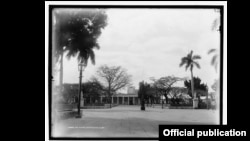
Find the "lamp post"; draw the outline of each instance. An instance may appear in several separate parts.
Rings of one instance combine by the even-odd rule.
[[[77,118],[81,118],[80,106],[81,100],[81,87],[82,83],[81,85],[82,81],[82,72],[85,68],[86,67],[86,63],[84,63],[81,61],[78,66],[78,70],[80,71],[79,82],[79,87],[78,102],[78,113],[76,117]]]

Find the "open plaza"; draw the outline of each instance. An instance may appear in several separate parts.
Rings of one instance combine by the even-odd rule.
[[[158,137],[159,131],[159,125],[209,125],[214,125],[219,124],[219,110],[195,109],[162,109],[160,105],[156,105],[153,107],[146,107],[146,111],[141,111],[139,105],[121,105],[108,109],[82,109],[82,118],[74,118],[74,117],[57,121],[53,124],[52,129],[52,137],[93,137],[97,138],[114,137],[150,137],[154,138]]]

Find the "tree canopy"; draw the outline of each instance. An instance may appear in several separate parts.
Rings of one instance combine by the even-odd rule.
[[[82,90],[83,92],[83,97],[94,97],[96,98],[102,95],[103,95],[103,89],[104,89],[102,85],[99,81],[89,81],[85,83],[84,82]]]
[[[189,67],[192,72],[194,66],[197,66],[195,67],[200,68],[200,66],[198,62],[194,60],[201,59],[201,56],[197,55],[193,55],[193,51],[192,50],[189,54],[181,59],[181,62],[179,66],[181,67],[182,66],[185,64],[185,69],[187,70]]]
[[[202,92],[207,92],[208,90],[208,88],[206,84],[202,83],[201,84],[201,79],[199,77],[195,77],[193,78],[194,82],[194,88],[197,93],[198,91],[200,95],[204,95],[207,94]],[[188,93],[192,98],[191,89],[191,80],[186,80],[184,81],[184,85],[187,89],[188,87]]]
[[[104,84],[105,88],[109,95],[111,95],[115,92],[127,86],[131,83],[131,77],[127,72],[125,69],[120,66],[111,66],[103,65],[99,67],[97,71],[97,75],[104,81]]]
[[[142,94],[144,97],[144,99],[148,99],[151,98],[156,97],[157,93],[156,94],[156,90],[154,86],[147,83],[143,81],[139,83],[138,97],[141,98]]]
[[[98,9],[54,9],[53,13],[53,17],[54,39],[55,45],[54,54],[57,61],[63,51],[68,51],[67,56],[68,58],[78,56],[78,61],[82,61],[86,63],[89,57],[94,65],[95,63],[95,58],[94,53],[92,49],[94,48],[99,49],[99,45],[97,40],[101,33],[101,29],[103,29],[107,24],[107,16],[104,10]]]
[[[156,89],[162,94],[166,96],[168,96],[166,95],[170,92],[172,85],[178,81],[181,81],[187,79],[185,78],[181,78],[173,76],[165,76],[167,77],[162,77],[158,79],[152,78],[150,79],[155,83],[153,84]]]

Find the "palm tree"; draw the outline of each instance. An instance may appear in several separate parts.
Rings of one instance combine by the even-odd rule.
[[[101,33],[101,29],[105,27],[107,23],[106,24],[107,16],[104,10],[84,10],[80,9],[74,10],[55,10],[53,14],[54,14],[53,39],[55,41],[53,51],[55,58],[55,62],[60,62],[60,85],[62,88],[63,76],[63,56],[64,52],[68,51],[67,56],[68,60],[72,57],[78,56],[78,61],[83,62],[87,64],[89,57],[94,65],[95,63],[95,55],[93,49],[95,48],[99,49],[100,48],[97,40]]]
[[[214,54],[211,61],[211,65],[215,67],[216,72],[217,72],[217,68],[218,64],[219,60],[218,62],[219,56],[217,49],[210,49],[208,52],[208,54]]]
[[[190,68],[191,76],[191,90],[193,98],[196,98],[196,94],[194,93],[194,89],[193,74],[193,67],[196,66],[198,68],[200,68],[200,65],[194,60],[200,59],[202,58],[198,55],[193,55],[193,51],[192,50],[189,54],[181,59],[181,62],[179,66],[181,67],[182,66],[185,64],[186,66],[185,65],[186,71],[189,67]]]

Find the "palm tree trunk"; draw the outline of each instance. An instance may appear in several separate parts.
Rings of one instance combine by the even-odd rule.
[[[191,87],[193,99],[193,108],[196,108],[194,109],[198,108],[198,101],[196,97],[196,94],[194,90],[194,85],[193,72],[191,68],[190,72],[191,70]]]
[[[194,87],[193,76],[193,72],[191,68],[190,72],[191,70],[191,90],[193,98],[196,98],[196,94],[194,92]]]
[[[82,70],[80,70],[79,84],[79,88],[78,101],[78,112],[77,110],[78,116],[76,117],[80,118],[81,116],[81,111],[80,110],[81,106],[80,102],[81,104],[81,98],[82,86],[81,88],[82,82]]]

